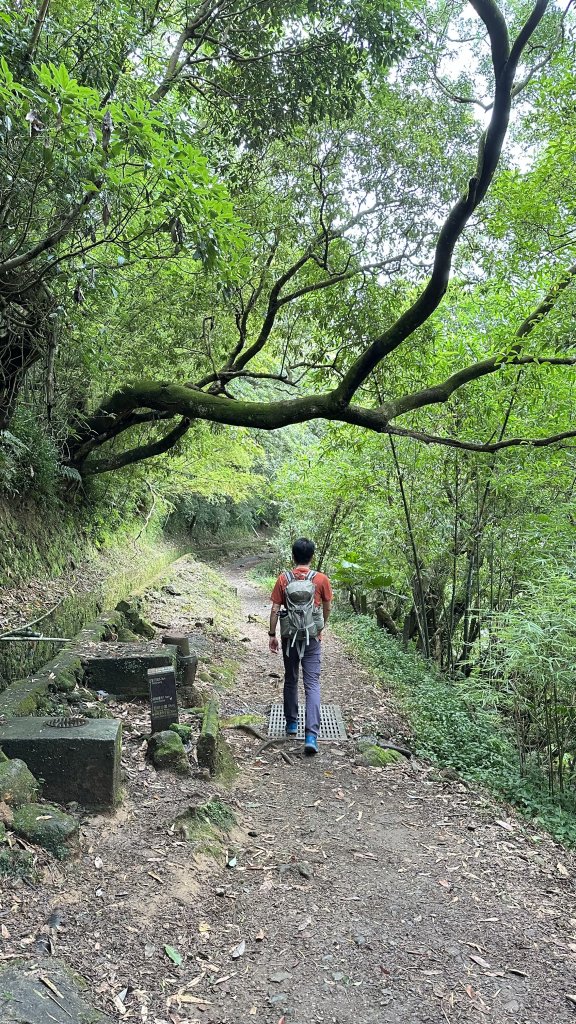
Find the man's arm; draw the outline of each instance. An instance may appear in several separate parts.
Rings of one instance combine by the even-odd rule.
[[[269,648],[271,652],[278,653],[279,647],[279,642],[276,636],[276,631],[281,605],[273,602],[270,614],[269,635]]]
[[[322,602],[324,625],[326,625],[330,616],[332,605],[332,600]]]

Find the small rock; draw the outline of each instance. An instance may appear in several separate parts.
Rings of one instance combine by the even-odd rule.
[[[62,811],[56,806],[48,804],[29,803],[16,809],[14,813],[13,828],[16,834],[32,843],[43,847],[59,857],[63,857],[78,846],[79,823],[76,818]]]
[[[288,993],[282,992],[272,994],[272,992],[270,992],[268,997],[271,1004],[275,1005],[284,1002],[288,997]]]
[[[276,984],[280,984],[285,981],[291,980],[292,976],[291,972],[284,971],[280,971],[270,975],[270,981]]]
[[[0,764],[0,801],[14,807],[29,803],[37,798],[40,789],[39,783],[22,760],[16,758]]]
[[[385,767],[404,760],[403,756],[395,750],[387,750],[375,745],[368,745],[363,747],[362,751],[355,759],[354,763],[359,766],[368,767]]]
[[[310,879],[312,877],[313,873],[310,865],[305,862],[297,864],[298,871],[301,876],[306,879]]]
[[[148,743],[148,753],[154,765],[158,769],[168,768],[182,774],[189,774],[190,766],[182,740],[174,731],[164,730],[152,735]]]
[[[11,827],[13,820],[13,811],[4,801],[0,801],[0,822],[10,827]]]

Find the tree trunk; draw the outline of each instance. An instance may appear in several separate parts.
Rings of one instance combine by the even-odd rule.
[[[22,339],[6,331],[2,333],[0,328],[0,345],[1,349],[0,366],[0,430],[9,429],[16,409],[19,396],[27,370],[40,358],[40,352],[35,346],[28,344]]]

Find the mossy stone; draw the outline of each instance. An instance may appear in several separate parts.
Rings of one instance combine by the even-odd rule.
[[[121,626],[118,630],[117,638],[119,642],[138,642],[140,638],[137,634],[130,629]]]
[[[22,760],[15,758],[0,763],[0,800],[11,806],[16,807],[29,803],[37,798],[40,788],[37,780]]]
[[[169,730],[177,734],[184,743],[189,742],[191,738],[193,730],[191,726],[185,724],[179,723],[174,723],[169,726]]]
[[[30,842],[43,847],[61,858],[65,856],[78,846],[79,823],[76,818],[62,811],[57,807],[51,804],[30,803],[19,808],[14,812],[13,828],[16,834]]]
[[[190,770],[189,761],[182,740],[178,734],[170,730],[164,730],[152,735],[148,744],[148,752],[156,769],[168,768],[183,774],[188,774]]]
[[[4,823],[0,822],[0,843],[1,843],[5,842],[6,838],[6,829]]]
[[[375,745],[366,745],[359,756],[356,759],[356,764],[369,767],[385,767],[391,764],[404,760],[403,756],[398,752],[394,750],[387,750]]]
[[[177,833],[187,841],[193,844],[198,852],[221,859],[224,850],[224,846],[227,841],[229,833],[235,824],[235,816],[228,806],[217,799],[196,807],[190,807],[188,811],[176,818],[175,823]]]
[[[0,764],[5,763],[9,761],[9,759],[0,747]]]

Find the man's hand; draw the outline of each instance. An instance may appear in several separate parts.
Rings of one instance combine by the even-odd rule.
[[[278,638],[275,636],[269,638],[269,650],[276,655],[279,651],[279,643]]]
[[[318,642],[322,642],[322,636],[323,634],[321,630],[317,635],[316,638]]]

